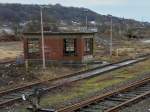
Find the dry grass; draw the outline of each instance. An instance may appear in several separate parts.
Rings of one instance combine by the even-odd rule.
[[[57,78],[59,77],[68,75],[74,73],[78,72],[82,69],[78,68],[79,69],[75,68],[69,68],[61,66],[62,67],[56,67],[52,66],[54,67],[50,67],[46,69],[48,70],[42,71],[43,70],[39,71],[40,76],[39,74],[38,78],[42,81],[48,80],[52,79]]]
[[[23,51],[23,47],[22,42],[0,42],[0,60],[6,59],[10,59],[15,58],[20,55],[21,55]]]
[[[105,74],[92,78],[88,79],[83,81],[83,80],[73,84],[74,85],[70,84],[69,83],[68,87],[61,88],[57,90],[54,92],[51,91],[48,95],[43,97],[41,101],[42,108],[43,107],[48,107],[48,108],[52,106],[53,107],[60,107],[64,105],[64,102],[75,101],[86,99],[88,97],[92,94],[93,95],[99,91],[100,91],[105,88],[116,84],[117,85],[118,83],[126,81],[130,79],[138,77],[141,74],[145,72],[150,72],[150,60],[147,61],[141,62],[133,66],[131,66],[127,68],[123,68],[109,73]],[[26,112],[25,108],[22,104],[22,106],[18,106],[14,108],[14,111],[17,112]]]
[[[141,74],[145,72],[150,72],[150,60],[147,61],[143,62],[142,62],[133,66],[126,68],[125,68],[118,70],[93,78],[82,81],[80,81],[76,84],[72,85],[74,86],[69,88],[71,89],[65,89],[60,92],[54,94],[50,94],[50,95],[44,97],[41,102],[42,106],[48,106],[50,105],[55,106],[61,104],[63,104],[63,102],[67,102],[69,100],[78,99],[78,98],[82,99],[86,97],[92,93],[97,92],[105,88],[121,82],[127,81],[127,80],[138,77]]]
[[[120,44],[118,45],[114,45],[113,48],[113,54],[111,58],[109,55],[109,48],[107,48],[108,51],[106,52],[106,48],[104,48],[101,46],[100,48],[96,47],[95,46],[96,51],[95,58],[99,60],[103,60],[111,62],[111,61],[114,62],[120,60],[134,57],[138,54],[141,54],[150,53],[150,44],[146,44],[140,41],[132,40],[130,41],[120,41]],[[119,49],[119,53],[117,56],[117,49]]]

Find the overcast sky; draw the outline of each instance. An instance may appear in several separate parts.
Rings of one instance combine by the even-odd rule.
[[[14,3],[31,4],[54,4],[58,3],[62,5],[67,6],[83,7],[88,8],[97,12],[97,13],[104,14],[110,14],[114,16],[129,18],[130,18],[142,21],[149,21],[150,23],[150,0],[0,0],[0,3]]]

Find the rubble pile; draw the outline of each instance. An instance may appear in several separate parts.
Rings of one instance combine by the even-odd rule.
[[[26,71],[22,65],[8,64],[2,64],[4,65],[0,65],[0,86],[3,86],[10,85],[18,83],[22,81],[28,80],[32,80],[30,76],[32,75],[32,73],[26,72]]]

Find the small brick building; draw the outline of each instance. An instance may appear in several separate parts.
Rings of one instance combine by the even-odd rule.
[[[46,60],[64,62],[85,62],[89,61],[93,59],[93,40],[95,33],[91,32],[69,33],[59,33],[45,32],[44,35],[44,40],[45,44],[44,46],[45,50],[45,54]],[[41,60],[42,58],[42,50],[41,33],[24,33],[23,39],[24,41],[24,54],[25,60]]]

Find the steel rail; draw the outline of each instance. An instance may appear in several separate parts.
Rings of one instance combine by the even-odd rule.
[[[118,109],[121,109],[123,107],[128,106],[128,105],[140,100],[141,99],[146,97],[150,95],[150,91],[148,91],[146,92],[131,99],[116,106],[105,111],[108,112],[115,112],[120,110]]]
[[[130,89],[135,88],[148,82],[150,82],[150,77],[149,77],[147,78],[146,78],[140,81],[137,81],[131,84],[120,88],[114,91],[109,92],[102,95],[97,96],[90,98],[89,99],[75,104],[64,108],[59,109],[59,110],[56,111],[59,112],[75,112],[85,107],[87,107],[91,105],[91,104],[95,104],[101,101],[105,100],[105,98],[107,98],[116,94],[118,94],[122,92],[128,91]],[[111,110],[105,111],[108,112],[113,112],[117,109],[125,105],[126,104],[136,100],[139,98],[143,97],[149,94],[149,91],[145,93],[144,94],[134,98],[134,99],[131,100],[126,102],[123,104],[122,104],[110,109]]]
[[[74,74],[72,74],[65,76],[60,77],[55,79],[49,80],[47,81],[54,82],[60,82],[62,81],[62,83],[58,83],[54,84],[56,83],[53,84],[49,87],[44,89],[45,92],[49,91],[53,89],[64,85],[68,83],[78,81],[86,78],[93,77],[101,73],[97,73],[90,76],[90,75],[85,76],[87,77],[82,77],[82,74],[87,73],[87,74],[92,71],[99,69],[104,69],[106,67],[113,65],[115,66],[115,68],[101,72],[102,73],[108,72],[113,70],[118,69],[122,67],[126,67],[125,66],[129,65],[143,61],[150,58],[148,58],[149,56],[150,55],[142,57],[141,57],[137,59],[133,59],[127,60],[127,61],[131,61],[131,63],[127,63],[127,65],[126,65],[126,60],[112,64],[107,64],[109,65],[102,66],[92,69],[86,71],[82,71]],[[46,83],[44,82],[48,82],[46,81],[43,82],[39,82],[27,85],[28,86],[24,86],[13,89],[8,90],[0,92],[0,97],[1,97],[8,94],[9,96],[9,92],[11,95],[11,93],[21,91],[21,90],[24,91],[26,89],[32,88],[31,89],[35,86],[41,86],[39,85]],[[21,97],[16,97],[18,98],[14,98],[3,102],[0,102],[0,106],[8,105],[21,100]],[[76,77],[78,78],[73,80],[67,81],[66,82],[67,77],[68,79],[70,78],[74,78]],[[124,63],[123,65],[120,63]],[[64,79],[64,83],[62,80]],[[31,96],[34,94],[30,94]]]
[[[39,86],[37,85],[44,84],[46,82],[52,82],[66,78],[67,78],[79,75],[80,74],[86,73],[97,69],[101,69],[108,66],[117,64],[128,61],[130,60],[125,60],[118,62],[111,64],[113,63],[102,66],[87,70],[79,72],[72,74],[71,74],[64,76],[49,80],[45,81],[38,82],[32,83],[31,84],[18,87],[14,88],[8,90],[0,91],[0,96],[2,96],[9,93],[19,91],[17,90],[21,90],[31,88],[34,86]],[[136,61],[130,64],[132,64],[137,63],[141,61],[144,61],[146,59],[141,59],[143,60]],[[119,67],[115,68],[117,69],[121,68]],[[107,72],[111,71],[112,70],[108,70]],[[123,65],[122,67],[124,67]],[[113,70],[115,70],[114,68]],[[105,73],[104,71],[103,73]]]

